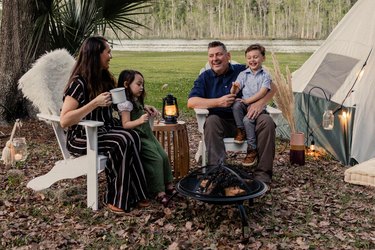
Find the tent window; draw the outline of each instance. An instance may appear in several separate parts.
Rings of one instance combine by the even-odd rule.
[[[342,85],[354,67],[359,61],[358,59],[350,57],[332,53],[328,53],[313,76],[310,81],[306,86],[303,92],[308,93],[310,89],[316,86],[321,88],[325,90],[326,94],[332,96]],[[319,91],[315,91],[313,95],[324,99],[324,94]]]

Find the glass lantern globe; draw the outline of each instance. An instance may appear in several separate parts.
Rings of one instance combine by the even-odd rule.
[[[20,137],[18,138],[13,138],[12,143],[13,148],[12,152],[12,156],[15,161],[24,161],[27,157],[27,146],[25,137]]]
[[[334,126],[334,115],[332,110],[326,110],[323,115],[323,128],[326,130],[332,130]]]

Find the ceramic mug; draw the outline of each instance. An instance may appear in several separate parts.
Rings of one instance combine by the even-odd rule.
[[[126,100],[125,88],[123,87],[119,87],[121,88],[115,88],[110,90],[111,95],[112,99],[112,103],[115,104],[121,103],[126,101],[127,99]]]

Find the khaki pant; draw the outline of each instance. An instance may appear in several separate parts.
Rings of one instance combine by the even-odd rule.
[[[256,120],[256,126],[255,131],[257,136],[258,152],[258,164],[254,170],[254,178],[265,182],[266,183],[270,183],[272,178],[273,164],[275,153],[275,130],[276,126],[271,117],[267,114],[261,114]],[[223,138],[230,137],[234,137],[236,133],[236,125],[234,119],[223,119],[216,115],[209,115],[206,120],[204,128],[205,142],[207,150],[208,165],[216,165],[221,162],[224,162],[226,157],[225,144],[224,146]]]

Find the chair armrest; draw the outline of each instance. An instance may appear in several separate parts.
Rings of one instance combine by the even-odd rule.
[[[40,113],[36,115],[39,119],[47,121],[60,122],[60,116],[55,115],[45,114]],[[98,127],[104,125],[104,123],[99,121],[87,120],[83,120],[78,123],[78,125],[80,125],[90,127]]]
[[[66,147],[66,137],[63,129],[60,124],[60,116],[54,115],[38,113],[37,116],[40,120],[43,120],[51,124],[53,128],[60,148],[63,155],[64,159],[67,159],[71,157],[70,153]],[[97,155],[97,127],[103,126],[103,122],[89,120],[85,120],[78,123],[78,125],[84,126],[86,131],[87,137],[87,144],[88,152],[91,151],[95,155]]]
[[[206,118],[209,113],[208,109],[195,108],[194,110],[196,114],[196,116],[198,127],[198,131],[201,133],[203,133],[203,129]]]
[[[198,125],[198,131],[201,133],[203,133],[203,128],[206,118],[209,113],[208,109],[196,108],[195,107],[194,112],[195,112]],[[282,113],[282,111],[276,108],[267,105],[266,110],[269,114],[276,124],[278,124],[279,117],[281,117]]]
[[[278,125],[280,117],[282,116],[282,111],[276,108],[272,107],[268,105],[267,104],[266,110],[274,121],[276,125]]]
[[[282,114],[282,111],[278,109],[271,106],[267,105],[266,109],[269,114]]]

